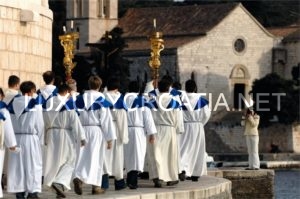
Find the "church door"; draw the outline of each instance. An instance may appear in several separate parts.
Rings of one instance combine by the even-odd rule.
[[[239,109],[243,109],[245,106],[243,99],[244,97],[245,99],[245,84],[241,84],[237,83],[238,84],[234,84],[234,107],[236,110]]]

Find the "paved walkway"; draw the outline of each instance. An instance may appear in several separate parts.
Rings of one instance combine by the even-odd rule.
[[[73,190],[66,192],[67,198],[77,198],[92,199],[96,198],[113,199],[161,199],[177,199],[204,198],[208,198],[217,195],[231,194],[231,181],[221,178],[214,177],[208,176],[202,176],[198,182],[187,181],[181,182],[175,186],[163,186],[163,188],[154,188],[152,181],[146,180],[140,180],[139,183],[140,188],[136,190],[125,189],[120,191],[113,191],[113,182],[111,179],[110,184],[110,188],[105,194],[101,195],[91,195],[91,186],[85,185],[83,189],[83,195],[79,196],[75,194]],[[56,194],[50,189],[44,187],[43,192],[39,196],[43,199],[49,199],[56,198]],[[12,194],[9,194],[4,191],[4,199],[12,199],[16,197]]]

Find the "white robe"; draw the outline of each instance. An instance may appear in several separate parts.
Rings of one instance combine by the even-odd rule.
[[[158,110],[152,109],[153,118],[157,129],[157,134],[155,134],[155,143],[152,145],[148,145],[149,147],[150,171],[149,169],[150,178],[158,178],[164,181],[174,181],[178,180],[178,174],[179,170],[178,165],[178,152],[177,133],[181,133],[184,131],[183,122],[180,118],[183,117],[179,115],[183,113],[177,109],[164,110],[161,108],[156,109]],[[172,97],[169,93],[163,93],[158,95],[156,101],[159,108],[161,104],[165,109],[171,101]]]
[[[8,105],[12,100],[15,96],[19,94],[18,90],[12,89],[8,89],[7,91],[6,89],[4,100],[3,98],[3,102],[4,102]]]
[[[109,107],[93,110],[89,110],[89,109],[96,99],[102,96],[105,97],[99,92],[90,90],[85,92],[82,97],[83,97],[85,108],[80,113],[80,120],[85,130],[86,136],[86,143],[85,147],[80,148],[74,173],[74,177],[78,178],[82,181],[87,184],[91,184],[97,186],[101,186],[102,181],[103,169],[104,160],[105,152],[107,145],[106,141],[115,140],[116,138],[115,127],[113,123],[112,118]]]
[[[42,95],[45,100],[46,100],[53,95],[54,90],[55,92],[56,86],[52,85],[45,85],[39,89],[40,94]]]
[[[13,98],[17,95],[19,95],[19,91],[14,89],[10,89],[10,88],[5,91],[5,96],[3,100],[3,102],[7,104],[7,105],[11,105],[9,104],[11,103]],[[3,170],[3,174],[7,174],[7,170],[8,158],[8,151],[6,148],[5,153],[4,161]]]
[[[6,146],[7,148],[16,146],[17,144],[11,121],[10,115],[6,109],[5,108],[1,108],[0,111],[0,113],[2,113],[6,120],[0,121],[2,124],[0,131],[2,131],[3,134],[4,132],[4,146],[2,147]],[[0,176],[2,176],[3,167],[5,154],[5,148],[0,148]],[[2,186],[0,186],[0,198],[2,198],[3,197]],[[0,177],[0,185],[1,183],[2,177],[1,179]]]
[[[56,91],[56,86],[49,84],[50,85],[45,85],[38,90],[38,91],[45,101],[41,101],[44,103],[46,103],[45,102],[49,97],[53,96],[55,89]],[[43,162],[47,161],[46,160],[45,158],[46,156],[46,147],[47,146],[43,145],[42,150],[42,154]],[[42,134],[43,140],[45,139],[44,136],[45,133],[43,131],[43,136]],[[45,167],[43,167],[43,176],[45,171]],[[39,108],[43,109],[42,108],[42,104],[43,105],[42,103]]]
[[[123,174],[124,164],[124,153],[123,144],[129,143],[128,142],[128,129],[127,114],[125,109],[113,108],[115,109],[111,109],[111,112],[113,119],[116,131],[117,139],[112,142],[112,148],[109,150],[106,149],[105,160],[104,169],[106,174],[112,175],[114,176],[116,180],[120,180],[124,178]],[[121,96],[122,95],[118,92],[108,91],[104,93],[106,98],[111,104],[115,105],[115,103]]]
[[[61,111],[61,103],[65,98],[59,95],[49,99],[47,102],[47,108],[49,108],[52,102],[54,107],[50,110],[44,111],[45,132],[46,156],[44,166],[45,164],[44,175],[44,184],[50,187],[54,183],[58,183],[64,185],[65,188],[70,189],[70,183],[74,169],[75,165],[76,157],[76,147],[80,145],[80,141],[85,139],[85,133],[78,116],[75,110],[67,110]]]
[[[182,103],[190,103],[190,108],[188,105],[186,110],[183,111],[184,125],[185,133],[180,136],[180,151],[181,161],[180,170],[185,171],[187,176],[198,176],[207,175],[206,152],[204,126],[207,122],[210,117],[211,112],[207,103],[204,107],[200,107],[200,95],[196,93],[187,93],[187,100]]]
[[[137,92],[128,94],[125,102],[127,106],[133,109],[128,109],[127,113],[128,123],[128,131],[129,141],[124,147],[124,151],[125,167],[128,172],[133,170],[138,171],[143,171],[146,152],[147,140],[147,135],[151,135],[157,133],[151,111],[148,107],[142,106],[138,108],[133,107],[132,108],[134,102],[137,98]]]
[[[27,96],[21,96],[15,98],[12,104],[12,106],[15,114],[11,114],[11,118],[18,146],[20,147],[21,151],[20,153],[14,153],[9,151],[8,165],[7,188],[7,192],[27,192],[31,193],[36,192],[41,192],[42,166],[41,137],[42,131],[43,133],[44,124],[41,110],[37,109],[35,106],[27,112],[23,112],[27,107],[29,100],[34,99]]]

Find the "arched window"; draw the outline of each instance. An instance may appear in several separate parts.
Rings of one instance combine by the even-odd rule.
[[[240,110],[244,109],[246,104],[245,105],[244,99],[249,100],[248,93],[249,90],[251,85],[250,82],[250,74],[247,68],[248,67],[246,67],[242,65],[237,65],[233,67],[230,77],[233,90],[233,96],[232,94],[233,100],[233,108],[236,110]]]

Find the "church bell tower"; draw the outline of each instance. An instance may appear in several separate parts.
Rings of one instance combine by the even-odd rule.
[[[112,30],[118,23],[118,0],[67,0],[67,17],[66,21],[67,29],[70,30],[73,26],[73,31],[78,31],[80,36],[79,41],[77,45],[77,50],[81,51],[87,48],[85,43],[96,43],[104,35],[106,31]]]

